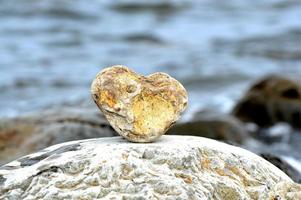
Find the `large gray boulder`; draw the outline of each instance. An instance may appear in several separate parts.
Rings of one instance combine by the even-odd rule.
[[[220,200],[251,199],[297,199],[301,197],[301,186],[294,183],[290,178],[277,168],[260,157],[243,149],[205,138],[189,136],[164,136],[155,143],[130,143],[120,137],[93,139],[69,142],[56,145],[36,153],[24,157],[1,167],[0,172],[0,199],[22,199],[26,200],[41,199],[47,200],[58,199],[193,199],[216,199]]]

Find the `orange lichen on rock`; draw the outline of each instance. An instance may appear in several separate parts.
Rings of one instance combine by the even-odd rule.
[[[95,102],[106,117],[112,126],[120,135],[133,142],[149,142],[153,141],[165,133],[168,129],[179,117],[180,113],[184,111],[187,105],[188,98],[185,88],[175,79],[164,73],[155,73],[147,77],[137,74],[128,68],[124,66],[117,65],[103,70],[98,74],[92,84],[91,88],[92,96]]]

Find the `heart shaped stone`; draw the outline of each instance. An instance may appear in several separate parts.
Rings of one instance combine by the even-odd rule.
[[[155,73],[145,77],[136,73],[125,66],[117,65],[105,69],[98,73],[91,86],[92,97],[111,125],[120,135],[133,142],[150,142],[155,140],[165,133],[170,127],[179,117],[180,115],[186,108],[188,99],[186,90],[177,80],[164,73]]]

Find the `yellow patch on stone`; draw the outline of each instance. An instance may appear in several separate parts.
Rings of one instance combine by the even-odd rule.
[[[100,102],[101,104],[104,103],[108,105],[109,107],[113,108],[116,103],[116,101],[113,95],[114,94],[112,94],[108,91],[106,90],[100,93]]]
[[[174,113],[174,109],[170,102],[165,100],[159,95],[154,95],[148,94],[150,95],[137,96],[134,100],[132,108],[133,110],[135,122],[134,123],[134,133],[146,135],[150,135],[156,133],[158,130],[163,132],[167,127],[166,127],[173,118]]]
[[[203,157],[201,160],[201,168],[204,169],[210,169],[211,162],[207,157]]]

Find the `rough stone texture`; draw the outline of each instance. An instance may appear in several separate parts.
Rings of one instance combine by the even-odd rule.
[[[295,127],[301,128],[301,86],[298,82],[281,77],[275,76],[270,76],[261,80],[254,84],[242,99],[235,107],[233,111],[233,114],[243,121],[253,122],[260,126],[267,126],[283,121],[288,123]]]
[[[243,124],[239,120],[232,116],[219,113],[209,112],[198,112],[193,118],[193,119],[186,122],[177,123],[172,127],[168,130],[167,134],[174,135],[189,135],[205,137],[224,141],[230,143],[242,144],[245,140],[249,139],[249,135],[245,129]]]
[[[17,158],[52,145],[68,141],[75,140],[102,137],[114,136],[118,135],[111,127],[105,118],[99,112],[96,108],[80,107],[76,108],[74,107],[66,107],[62,108],[58,108],[46,111],[34,113],[24,116],[11,119],[0,119],[0,165],[1,165]]]
[[[174,122],[178,119],[180,114],[186,108],[188,99],[186,90],[177,80],[164,73],[155,73],[145,77],[137,74],[124,66],[117,65],[112,67],[107,68],[98,73],[91,86],[91,90],[92,96],[95,102],[106,117],[112,126],[120,135],[133,142],[150,142],[155,140],[165,133]]]
[[[301,198],[301,185],[299,184],[284,182],[280,182],[275,185],[269,193],[269,195],[270,199],[275,200],[300,200]]]
[[[26,200],[41,199],[47,200],[54,199],[175,199],[181,200],[186,199],[244,200],[253,199],[296,199],[300,197],[301,189],[300,185],[296,184],[281,171],[277,168],[263,159],[243,149],[208,139],[189,136],[163,136],[155,143],[144,144],[138,143],[130,143],[120,137],[84,140],[65,143],[53,146],[34,154],[23,157],[4,166],[0,170],[0,199],[22,199]]]

